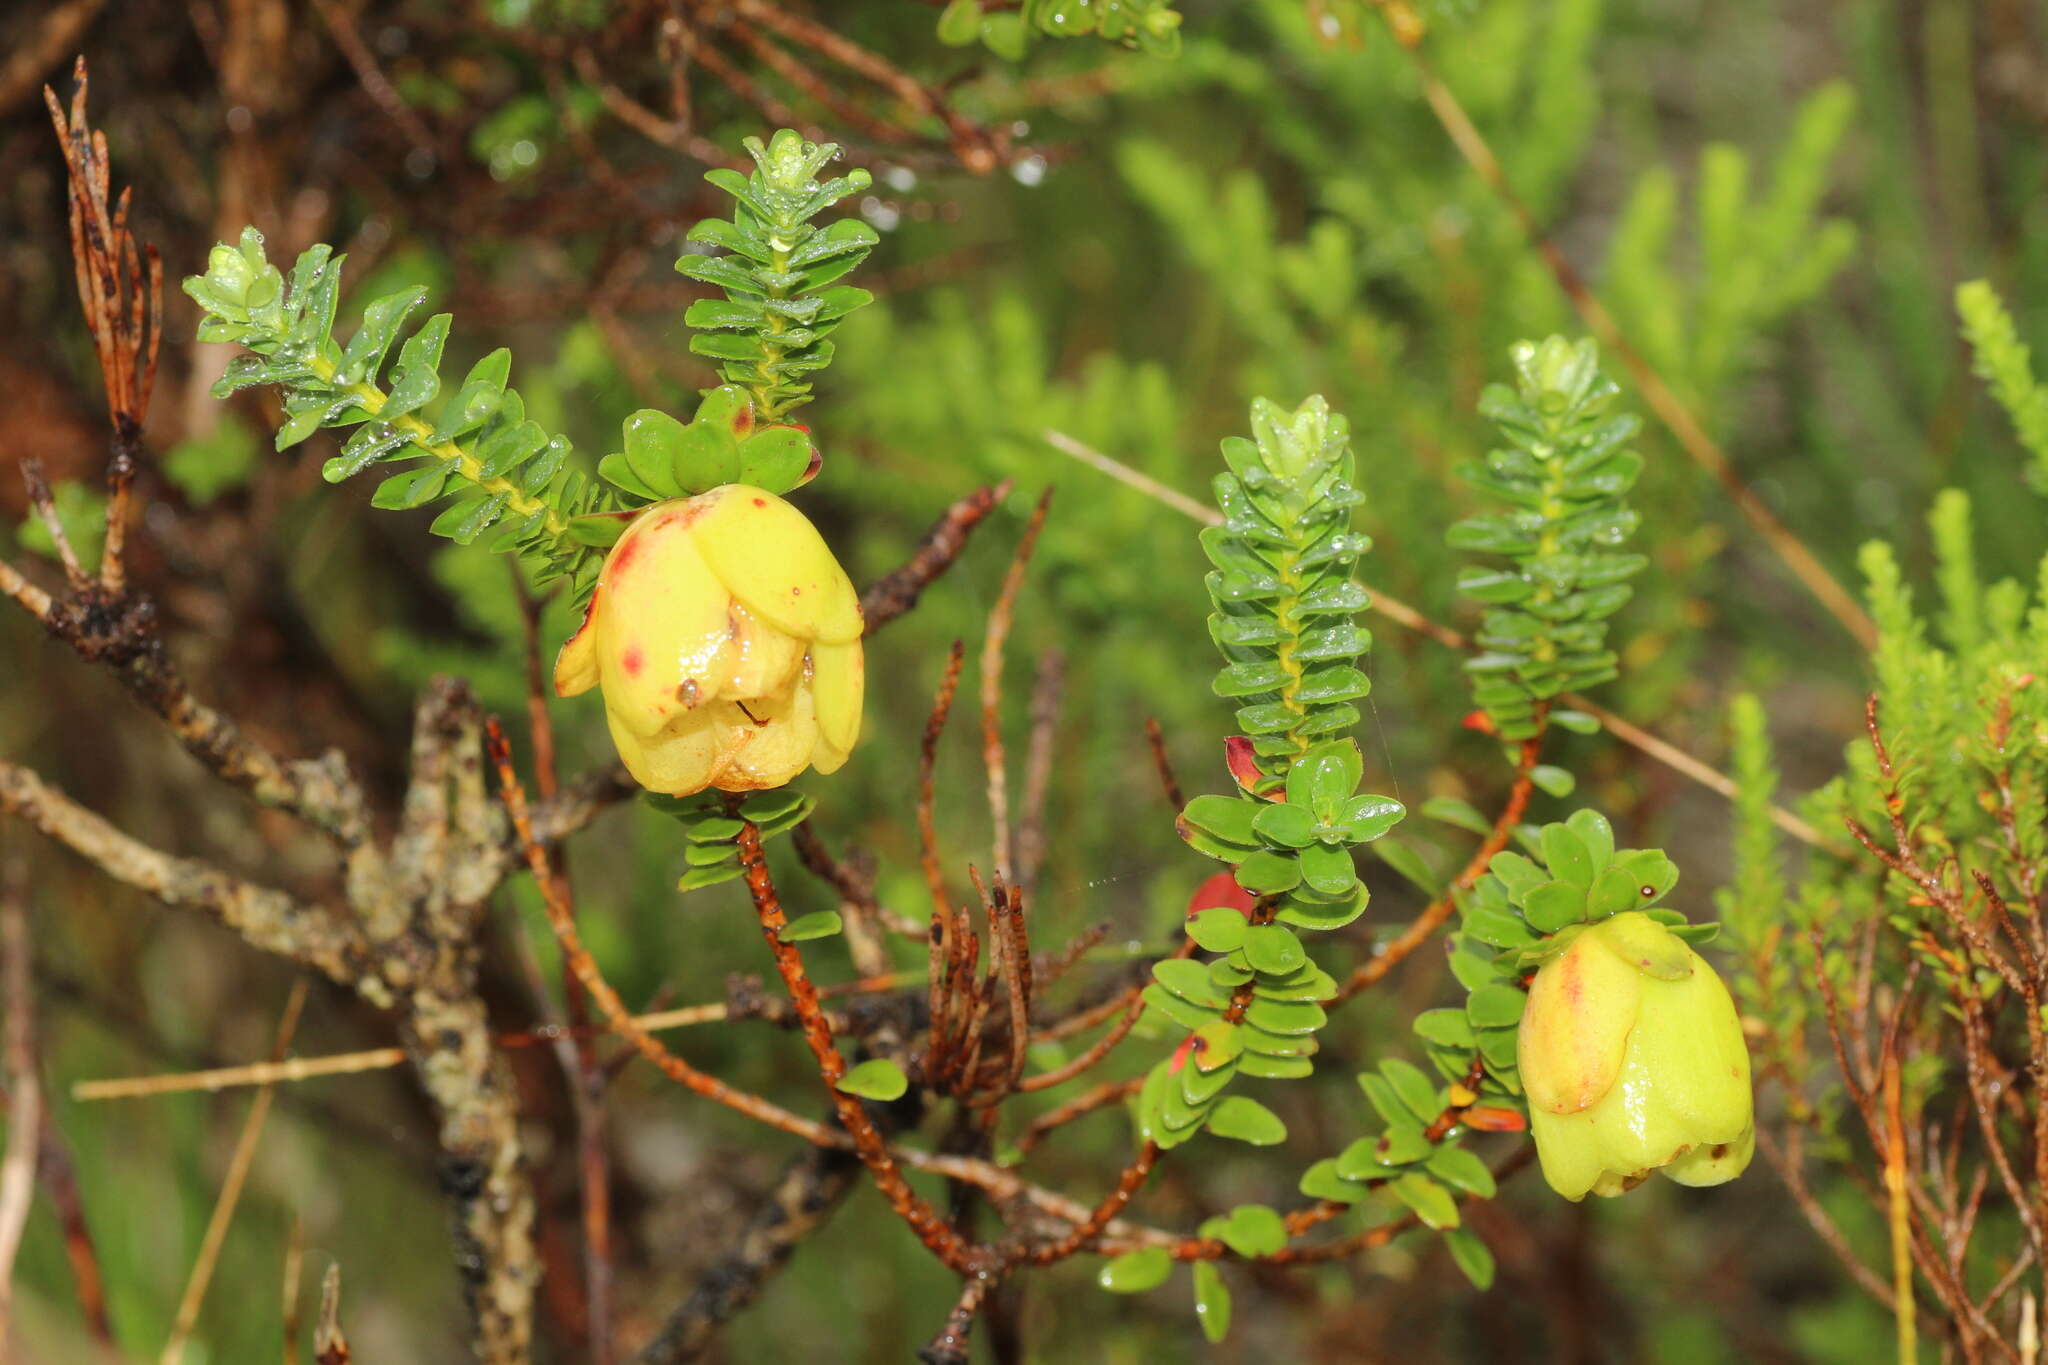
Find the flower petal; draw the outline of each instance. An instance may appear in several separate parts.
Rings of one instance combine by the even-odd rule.
[[[1662,1168],[1662,1174],[1680,1184],[1698,1187],[1724,1183],[1738,1176],[1745,1170],[1754,1154],[1755,1134],[1753,1124],[1731,1143],[1702,1144],[1683,1157]]]
[[[731,669],[716,695],[719,700],[747,700],[778,695],[796,684],[805,659],[805,642],[763,622],[735,600],[729,610]]]
[[[620,541],[608,559],[601,591],[607,595],[606,608],[597,614],[598,664],[607,705],[617,722],[645,740],[658,735],[675,717],[722,694],[733,667],[731,599],[699,551],[690,529],[694,499],[663,505],[646,513]]]
[[[1538,971],[1518,1030],[1518,1066],[1531,1105],[1558,1114],[1574,1113],[1594,1105],[1610,1090],[1620,1073],[1646,979],[1587,935],[1581,935],[1565,952]]]
[[[605,600],[601,585],[594,593],[585,610],[584,618],[578,629],[564,644],[559,652],[554,672],[554,686],[557,697],[570,697],[581,694],[599,683],[600,677],[597,661],[597,637],[596,622]]]
[[[606,714],[611,736],[623,762],[636,781],[650,791],[678,796],[692,795],[710,785],[719,757],[720,730],[709,708],[680,715],[671,726],[652,736],[641,737],[624,725],[608,704]]]
[[[1707,962],[1691,953],[1692,973],[1678,981],[1645,980],[1637,1033],[1630,1050],[1658,1077],[1659,1103],[1685,1125],[1690,1142],[1710,1145],[1734,1141],[1752,1120],[1752,1097],[1749,1059],[1737,1012],[1724,985]]]
[[[713,490],[691,501],[707,505],[692,527],[692,535],[707,562],[734,597],[765,622],[803,640],[843,643],[859,639],[863,629],[856,590],[814,526],[795,508],[774,494],[748,485],[736,484]]]
[[[1643,1022],[1638,1023],[1637,1036],[1631,1039],[1619,1077],[1601,1101],[1586,1112],[1591,1133],[1608,1169],[1629,1174],[1645,1172],[1683,1156],[1700,1138],[1669,1103],[1673,1087],[1683,1082],[1663,1073],[1640,1045]]]
[[[855,746],[861,726],[864,688],[864,653],[862,644],[857,640],[842,644],[817,643],[811,650],[811,683],[823,746],[838,756],[828,767],[822,754],[818,766],[822,772],[835,770]]]
[[[1585,1113],[1555,1114],[1539,1106],[1531,1106],[1530,1128],[1536,1142],[1539,1160],[1545,1180],[1558,1194],[1575,1202],[1582,1199],[1608,1174],[1599,1145],[1592,1135],[1589,1119]]]
[[[712,778],[712,785],[731,792],[783,786],[809,766],[818,741],[818,729],[810,687],[802,682],[782,696],[739,703],[717,703],[715,708],[728,753]]]

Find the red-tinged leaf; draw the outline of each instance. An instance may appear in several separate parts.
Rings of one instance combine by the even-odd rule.
[[[1182,1041],[1173,1054],[1169,1064],[1169,1074],[1178,1074],[1186,1064],[1198,1044],[1198,1036],[1192,1033]]]
[[[1527,1118],[1517,1111],[1489,1106],[1466,1109],[1462,1120],[1467,1126],[1481,1131],[1498,1132],[1521,1132],[1527,1130]]]
[[[1467,713],[1462,722],[1464,728],[1488,735],[1497,734],[1497,727],[1488,713],[1482,709],[1476,709]]]
[[[1232,872],[1224,871],[1215,874],[1205,880],[1190,897],[1187,914],[1191,917],[1209,908],[1226,908],[1248,915],[1257,906],[1257,898],[1238,885]]]
[[[1225,739],[1226,764],[1234,780],[1247,792],[1256,792],[1260,783],[1265,780],[1265,775],[1258,766],[1251,740],[1242,736],[1232,736]]]

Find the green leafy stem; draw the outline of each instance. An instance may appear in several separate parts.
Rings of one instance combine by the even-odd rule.
[[[1468,568],[1458,581],[1462,592],[1490,605],[1477,636],[1485,651],[1467,661],[1476,699],[1504,740],[1524,740],[1541,732],[1549,699],[1611,679],[1617,672],[1617,658],[1606,646],[1606,620],[1632,595],[1626,581],[1645,566],[1644,556],[1615,550],[1636,529],[1638,516],[1623,500],[1644,466],[1642,457],[1625,446],[1641,425],[1633,414],[1608,412],[1619,389],[1601,374],[1592,341],[1573,343],[1555,335],[1540,343],[1521,342],[1512,350],[1518,385],[1492,385],[1481,398],[1480,411],[1496,423],[1507,444],[1460,471],[1467,480],[1508,507],[1461,521],[1446,536],[1452,548],[1504,556],[1507,565]]]
[[[286,420],[275,435],[276,449],[285,450],[325,427],[357,427],[321,472],[335,483],[383,462],[411,462],[411,467],[386,477],[372,496],[374,506],[397,509],[419,507],[447,495],[454,500],[431,525],[434,532],[467,545],[493,526],[503,527],[492,547],[530,553],[537,562],[536,581],[567,576],[586,589],[597,571],[591,541],[581,531],[593,514],[611,510],[616,502],[569,464],[571,443],[526,418],[523,399],[509,385],[510,353],[501,348],[478,360],[432,422],[425,414],[442,393],[440,367],[452,317],[437,313],[402,343],[385,386],[379,376],[409,314],[425,300],[424,288],[406,289],[371,302],[345,347],[332,335],[344,260],[319,243],[300,255],[288,279],[266,259],[262,235],[250,227],[235,246],[215,246],[204,275],[187,278],[183,288],[204,310],[199,340],[239,344],[251,352],[233,359],[213,391],[218,398],[258,384],[282,387]]]
[[[734,197],[733,218],[701,221],[691,232],[690,241],[724,248],[725,256],[685,255],[675,265],[680,274],[725,290],[725,299],[699,299],[686,311],[685,323],[701,332],[691,340],[692,351],[721,361],[723,378],[748,390],[760,418],[773,422],[811,399],[810,376],[830,363],[834,346],[828,337],[847,316],[873,299],[868,290],[833,283],[859,265],[879,239],[873,228],[853,217],[818,226],[809,221],[827,208],[872,183],[868,172],[857,168],[841,178],[820,182],[816,174],[838,155],[838,145],[809,143],[793,130],[782,129],[765,144],[751,137],[744,142],[758,168],[747,177],[722,167],[708,172],[705,179]]]

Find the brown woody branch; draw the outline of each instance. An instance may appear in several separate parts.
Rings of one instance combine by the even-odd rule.
[[[722,1325],[754,1301],[768,1279],[785,1266],[799,1245],[826,1222],[860,1180],[861,1164],[853,1152],[815,1146],[793,1158],[774,1187],[761,1200],[724,1255],[703,1274],[692,1292],[635,1358],[636,1365],[681,1365],[700,1358]]]
[[[862,590],[861,601],[866,635],[870,637],[915,606],[925,588],[949,569],[962,553],[972,532],[1007,496],[1013,485],[1008,479],[998,484],[980,488],[953,503],[925,534],[908,562]]]
[[[344,985],[353,986],[370,972],[370,947],[359,931],[323,907],[303,903],[284,893],[239,879],[204,862],[174,857],[133,839],[93,812],[77,804],[28,769],[0,759],[0,810],[20,817],[90,861],[117,880],[149,894],[168,905],[203,913],[261,950],[307,966]]]

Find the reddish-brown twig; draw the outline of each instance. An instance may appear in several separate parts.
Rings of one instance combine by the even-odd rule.
[[[533,836],[525,794],[511,763],[510,746],[494,718],[486,724],[490,750],[503,798],[569,970],[575,975],[614,1029],[671,1079],[698,1094],[769,1125],[824,1146],[839,1145],[830,1129],[704,1073],[674,1054],[639,1024],[583,945],[572,915],[548,864],[545,849]]]
[[[98,586],[116,599],[125,591],[125,542],[130,494],[161,343],[162,269],[154,246],[139,245],[128,228],[129,190],[110,205],[110,165],[105,134],[90,129],[86,119],[87,69],[82,55],[74,66],[74,91],[68,120],[54,92],[46,86],[43,93],[67,164],[69,219],[78,294],[99,358],[114,436],[108,472],[109,500]]]
[[[1092,1088],[1032,1120],[1018,1136],[1015,1145],[1020,1154],[1029,1152],[1056,1130],[1103,1107],[1116,1104],[1139,1090],[1144,1083],[1144,1077],[1140,1076],[1120,1081],[1106,1082]]]
[[[839,1118],[887,1201],[935,1255],[958,1273],[970,1273],[978,1263],[973,1248],[909,1186],[860,1099],[838,1089],[847,1069],[796,944],[783,937],[787,924],[754,824],[747,820],[737,838],[739,863],[767,946],[802,1023],[803,1036],[814,1057]]]
[[[1007,883],[1015,880],[1015,864],[1012,827],[1010,821],[1006,761],[1000,714],[1004,653],[1013,618],[1015,604],[1050,505],[1053,489],[1049,486],[1042,492],[1020,540],[987,621],[980,661],[980,693],[983,754],[994,839],[995,875]]]
[[[870,637],[915,606],[925,588],[947,570],[962,553],[973,530],[1009,495],[1013,481],[1005,480],[995,485],[980,488],[951,504],[927,532],[908,561],[866,588],[861,596],[865,635]]]
[[[1432,936],[1456,910],[1455,894],[1469,889],[1485,871],[1492,858],[1507,846],[1525,811],[1533,790],[1532,773],[1539,757],[1543,737],[1540,732],[1522,743],[1515,779],[1500,814],[1485,839],[1444,894],[1431,903],[1373,958],[1355,969],[1341,985],[1334,1001],[1343,1003],[1376,983]]]
[[[951,1044],[951,1019],[956,981],[959,927],[950,895],[946,888],[937,839],[935,776],[938,744],[955,698],[964,657],[963,645],[957,639],[951,647],[945,671],[924,731],[920,751],[918,821],[922,869],[932,901],[932,916],[929,940],[929,1041],[925,1061],[926,1076],[935,1080],[946,1067]]]
[[[569,1029],[557,1052],[571,1094],[577,1146],[587,1328],[585,1346],[592,1365],[612,1365],[610,1169],[605,1137],[607,1073],[588,1030],[589,1012],[583,989],[572,974],[562,982]],[[515,563],[511,569],[523,630],[528,722],[533,751],[536,786],[543,800],[556,796],[559,789],[555,743],[542,659],[541,614],[546,602],[530,592],[522,569]],[[558,847],[549,853],[549,866],[572,910],[565,849]]]
[[[1187,803],[1166,745],[1163,731],[1156,718],[1147,716],[1145,723],[1147,740],[1162,790],[1173,816],[1177,819]]]

